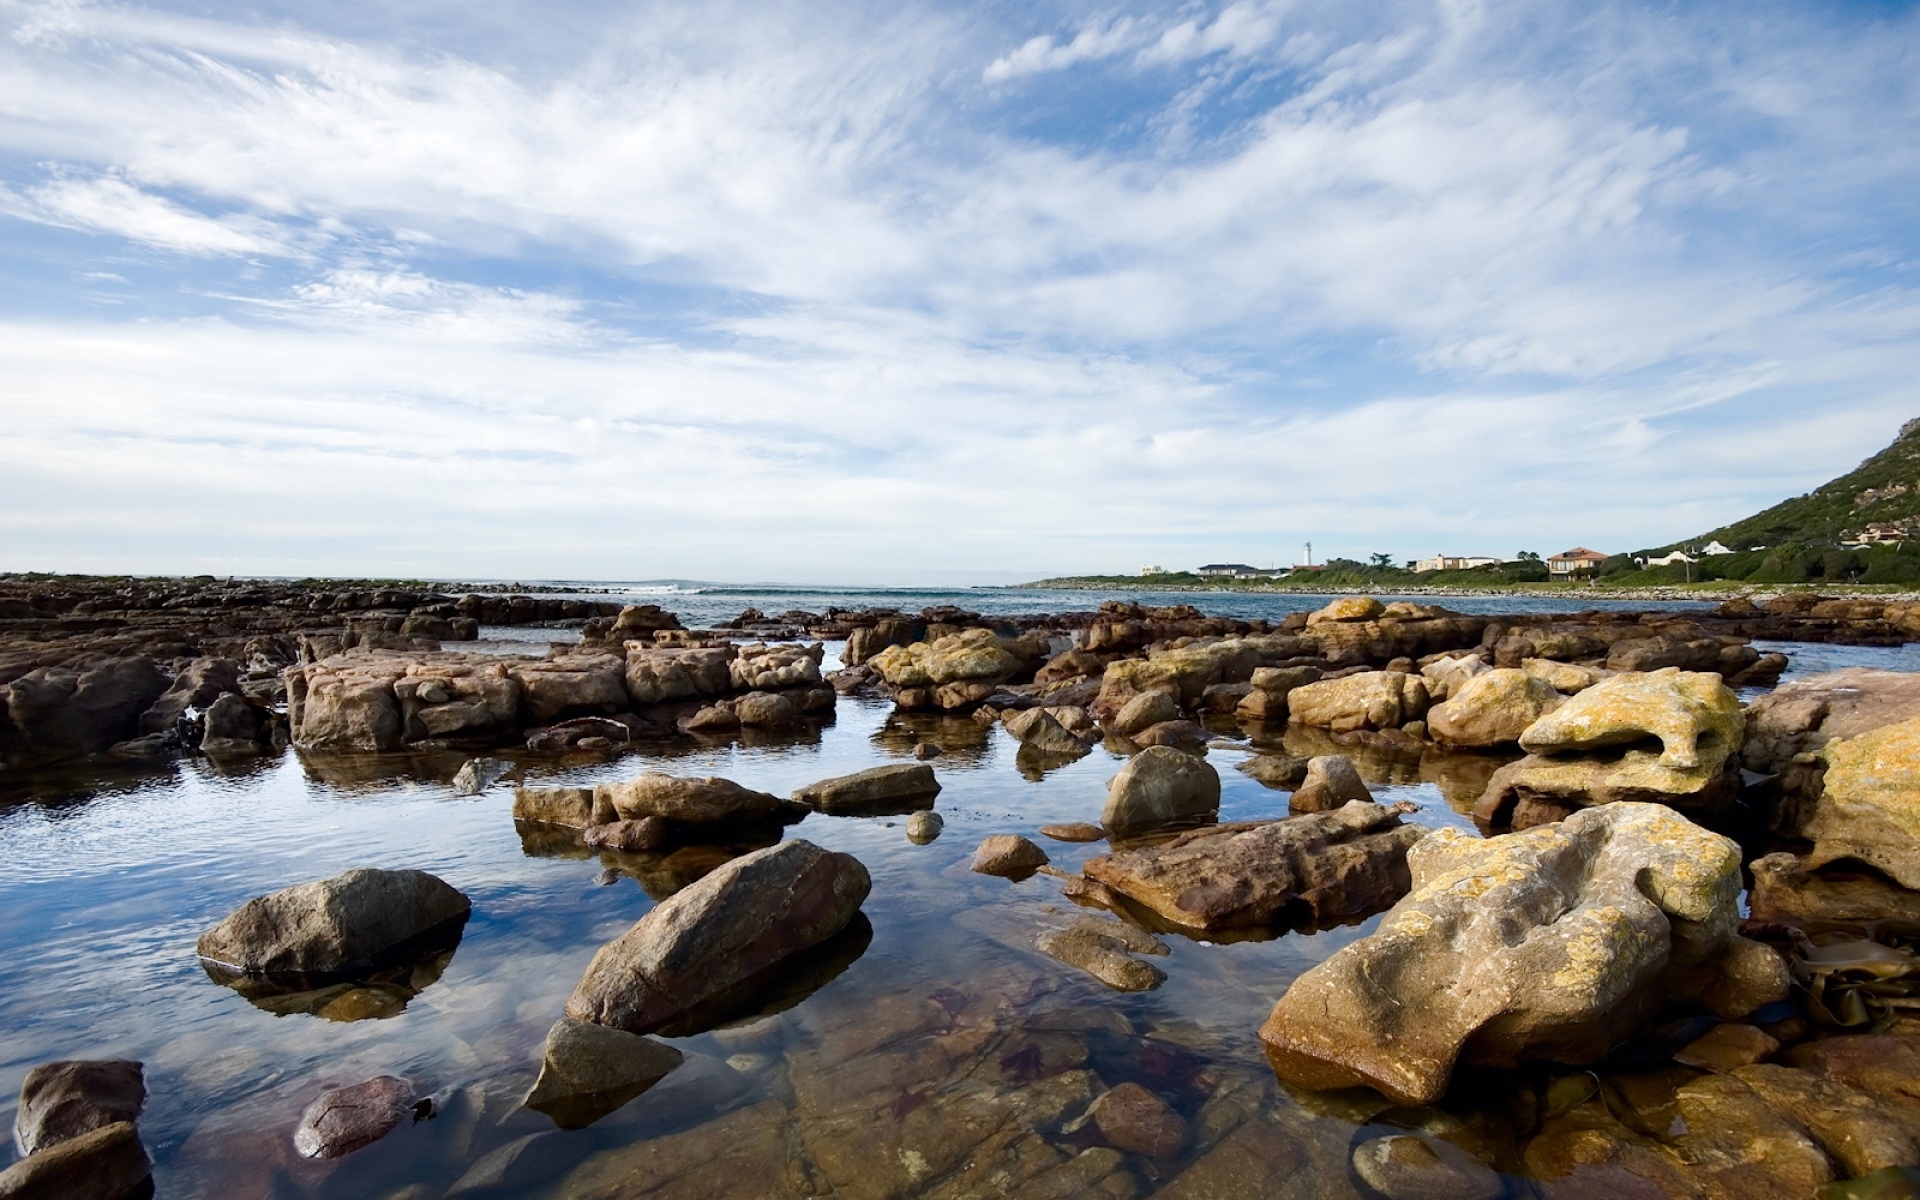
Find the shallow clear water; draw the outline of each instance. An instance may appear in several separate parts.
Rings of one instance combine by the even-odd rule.
[[[538,1066],[542,1040],[593,953],[656,902],[701,869],[700,855],[600,857],[520,835],[511,819],[511,778],[476,798],[454,798],[447,783],[461,759],[309,762],[291,754],[228,772],[196,759],[160,770],[46,772],[0,791],[0,856],[9,866],[0,885],[0,1095],[11,1100],[30,1065],[59,1057],[128,1057],[145,1061],[151,1099],[141,1123],[163,1196],[437,1197],[489,1151],[553,1125],[516,1105]],[[690,1059],[661,1085],[590,1129],[541,1139],[537,1171],[485,1194],[537,1197],[639,1195],[633,1148],[694,1155],[796,1129],[818,1169],[863,1174],[872,1156],[870,1187],[829,1179],[845,1195],[910,1194],[884,1182],[902,1154],[869,1094],[826,1071],[843,1058],[862,1064],[860,1079],[898,1108],[903,1139],[960,1068],[926,1064],[917,1049],[961,1036],[1029,1040],[994,1057],[1004,1071],[1067,1046],[1104,1085],[1143,1078],[1201,1122],[1231,1094],[1307,1144],[1321,1194],[1345,1194],[1344,1170],[1331,1165],[1357,1120],[1282,1094],[1266,1069],[1253,1033],[1293,976],[1375,924],[1215,946],[1170,936],[1164,986],[1123,996],[1031,950],[1030,938],[1072,908],[1045,874],[1019,883],[970,874],[966,864],[982,836],[1098,817],[1107,781],[1124,760],[1104,750],[1042,773],[999,731],[963,718],[898,718],[887,703],[843,698],[833,725],[746,745],[674,743],[610,761],[524,764],[528,783],[592,783],[650,771],[721,776],[781,794],[820,778],[906,758],[916,741],[936,742],[945,834],[927,847],[907,842],[903,818],[809,817],[787,834],[857,855],[873,874],[872,943],[860,958],[761,1035],[706,1034],[674,1041]],[[359,865],[429,869],[471,896],[475,913],[443,974],[383,1020],[274,1015],[206,977],[192,953],[196,937],[247,898]],[[288,1141],[301,1109],[321,1090],[390,1071],[442,1097],[443,1115],[333,1164],[297,1161]],[[1382,801],[1413,800],[1420,823],[1461,825],[1495,759],[1413,759],[1355,754]],[[1227,820],[1284,815],[1287,799],[1231,769],[1247,752],[1216,747]],[[660,1195],[768,1195],[752,1163],[686,1175]],[[1795,646],[1790,651],[1822,666],[1908,664],[1909,651]],[[1208,1148],[1200,1134],[1195,1149],[1170,1163],[1130,1162],[1149,1191]],[[1068,871],[1104,847],[1038,841]],[[1031,1118],[1056,1145],[1075,1145],[1067,1114]],[[829,1131],[850,1126],[867,1131],[851,1151]],[[1004,1096],[1038,1095],[1015,1070]],[[857,1036],[864,1027],[891,1031],[877,1046]],[[759,1155],[769,1163],[794,1156],[774,1143]]]

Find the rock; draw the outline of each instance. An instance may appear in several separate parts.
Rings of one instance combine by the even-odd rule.
[[[890,646],[868,660],[890,686],[910,688],[941,686],[957,682],[1001,682],[1019,672],[1020,661],[1001,646],[990,629],[970,629],[925,643],[921,642],[906,646]]]
[[[1811,812],[1801,825],[1801,834],[1816,843],[1806,865],[1814,868],[1845,859],[1870,864],[1907,888],[1920,888],[1920,717],[1851,737],[1831,740],[1817,753],[1826,766],[1823,786]]]
[[[912,748],[911,753],[915,759],[923,761],[938,758],[942,752],[937,745],[926,742],[916,743]]]
[[[590,847],[626,852],[643,852],[656,850],[668,841],[669,830],[666,822],[657,816],[637,819],[624,819],[590,826],[583,832],[582,841]]]
[[[520,685],[522,710],[528,723],[549,725],[565,717],[614,713],[626,710],[631,702],[625,682],[626,666],[623,658],[597,653],[584,653],[548,659],[517,661],[507,666],[508,675]]]
[[[867,870],[850,855],[826,851],[804,840],[793,840],[731,860],[653,908],[627,932],[598,951],[566,1006],[567,1016],[641,1034],[666,1026],[757,982],[756,977],[843,931],[853,919],[872,886]]]
[[[1445,700],[1472,679],[1490,669],[1489,665],[1475,654],[1462,654],[1443,657],[1421,666],[1421,675],[1427,682],[1430,699]]]
[[[739,690],[766,690],[780,688],[812,687],[823,681],[818,667],[824,652],[821,645],[804,646],[795,644],[772,645],[754,644],[742,648],[729,667],[731,682]]]
[[[906,830],[909,840],[916,844],[924,845],[936,840],[942,831],[944,822],[938,813],[923,810],[910,814],[906,826]]]
[[[1326,679],[1294,689],[1287,699],[1291,721],[1339,732],[1393,729],[1425,715],[1429,701],[1424,680],[1418,676],[1394,671],[1374,671]]]
[[[519,1137],[490,1151],[477,1160],[444,1194],[445,1200],[476,1194],[490,1195],[515,1194],[524,1195],[537,1189],[577,1164],[585,1149],[577,1139],[567,1139],[560,1133],[548,1131]]]
[[[433,875],[419,871],[358,868],[325,880],[302,884],[250,900],[199,939],[197,953],[205,961],[245,975],[286,972],[330,974],[376,962],[467,917],[472,907],[466,896]]]
[[[1313,1197],[1313,1185],[1302,1178],[1301,1168],[1307,1161],[1307,1150],[1279,1121],[1262,1118],[1248,1119],[1203,1152],[1173,1179],[1153,1194],[1155,1200],[1247,1200],[1276,1198]],[[1265,1186],[1258,1191],[1250,1190],[1249,1181],[1275,1181],[1279,1187]],[[1285,1184],[1299,1178],[1306,1186],[1290,1193]]]
[[[260,711],[239,694],[228,693],[217,698],[207,709],[203,718],[203,732],[199,746],[202,753],[214,759],[249,757],[263,752],[264,748],[258,740],[263,724]]]
[[[562,754],[575,751],[589,751],[627,745],[632,741],[634,729],[624,721],[608,717],[589,716],[569,719],[528,733],[524,743],[529,751],[545,754]]]
[[[1269,821],[1228,824],[1188,831],[1166,842],[1088,860],[1084,876],[1139,903],[1180,928],[1205,931],[1270,928],[1309,914],[1319,922],[1350,918],[1389,906],[1408,890],[1406,852],[1425,832],[1400,823],[1401,810],[1354,802],[1337,811]]]
[[[697,733],[724,734],[739,729],[740,722],[729,702],[702,707],[692,714],[678,720],[675,725],[684,732]]]
[[[449,787],[454,796],[478,796],[511,769],[511,764],[494,758],[475,758],[468,761],[456,772]]]
[[[517,787],[512,817],[518,821],[583,829],[620,819],[610,801],[597,798],[595,789],[584,787],[561,787],[545,788]]]
[[[1659,805],[1616,804],[1580,812],[1563,822],[1487,840],[1442,828],[1418,843],[1405,855],[1414,889],[1385,916],[1375,934],[1350,944],[1294,980],[1259,1033],[1281,1078],[1310,1089],[1369,1085],[1401,1103],[1424,1104],[1442,1096],[1463,1050],[1477,1063],[1506,1067],[1531,1058],[1578,1063],[1599,1059],[1663,998],[1662,975],[1672,965],[1703,968],[1726,957],[1733,938],[1741,880],[1739,848]]]
[[[1320,668],[1309,665],[1292,667],[1260,667],[1253,672],[1249,691],[1236,707],[1236,716],[1243,721],[1266,722],[1282,722],[1288,717],[1290,695],[1298,688],[1319,681],[1323,673]]]
[[[1001,720],[1008,733],[1025,745],[1047,754],[1080,756],[1088,751],[1088,744],[1068,729],[1045,707],[1006,712]]]
[[[1799,1197],[1812,1196],[1834,1177],[1828,1157],[1808,1136],[1798,1123],[1771,1107],[1746,1084],[1734,1076],[1708,1075],[1680,1087],[1674,1100],[1685,1130],[1675,1141],[1693,1183],[1711,1196],[1738,1197],[1760,1196]]]
[[[784,695],[766,692],[751,692],[734,700],[732,707],[735,718],[744,727],[778,729],[790,727],[798,721],[800,714],[798,708]]]
[[[1072,843],[1086,843],[1099,841],[1105,838],[1105,831],[1100,826],[1089,823],[1045,824],[1037,829],[1040,834],[1054,840]]]
[[[1685,772],[1725,759],[1741,745],[1745,719],[1738,701],[1717,675],[1666,668],[1652,672],[1614,675],[1579,693],[1529,727],[1519,740],[1523,748],[1535,754],[1562,755],[1615,748],[1655,739],[1661,741],[1660,767]]]
[[[1309,759],[1303,781],[1290,799],[1290,808],[1295,812],[1312,813],[1333,811],[1352,801],[1373,802],[1373,796],[1360,777],[1351,760],[1344,755],[1323,755]]]
[[[1050,861],[1046,853],[1029,839],[1016,835],[1001,834],[986,837],[977,848],[970,869],[978,873],[1018,879],[1026,878]]]
[[[1745,767],[1764,774],[1782,774],[1800,755],[1815,754],[1834,738],[1849,738],[1920,717],[1920,673],[1853,668],[1795,679],[1756,699],[1749,710],[1746,736],[1741,752]]]
[[[793,799],[823,813],[874,812],[900,813],[932,806],[941,788],[932,767],[922,764],[888,764],[847,775],[819,781],[796,790]]]
[[[1237,765],[1237,769],[1268,788],[1290,790],[1298,788],[1306,778],[1309,760],[1301,756],[1260,754],[1247,758]]]
[[[305,1109],[293,1138],[296,1151],[305,1158],[330,1159],[344,1156],[384,1138],[408,1118],[414,1103],[413,1087],[406,1079],[384,1074],[357,1084],[327,1091]]]
[[[1516,830],[1561,820],[1581,808],[1623,802],[1659,803],[1690,811],[1712,811],[1725,808],[1737,799],[1740,778],[1731,760],[1712,757],[1694,768],[1670,768],[1651,750],[1631,749],[1616,757],[1556,759],[1533,754],[1504,766],[1493,774],[1472,815],[1487,828],[1510,824]]]
[[[1848,1177],[1859,1178],[1890,1167],[1912,1166],[1920,1162],[1920,1146],[1910,1128],[1889,1112],[1887,1104],[1845,1083],[1773,1063],[1741,1066],[1731,1073],[1772,1108],[1790,1117],[1812,1135]]]
[[[1090,1111],[1094,1123],[1104,1140],[1119,1150],[1155,1159],[1177,1158],[1188,1144],[1190,1133],[1186,1121],[1159,1097],[1137,1083],[1124,1082],[1096,1099]]]
[[[1739,1023],[1730,1023],[1717,1026],[1673,1054],[1676,1062],[1710,1072],[1725,1073],[1760,1062],[1776,1052],[1781,1045],[1777,1040],[1755,1026]]]
[[[46,1063],[30,1068],[22,1084],[14,1127],[15,1146],[23,1157],[117,1123],[137,1123],[146,1097],[142,1063],[124,1060],[73,1060]]]
[[[223,695],[240,693],[242,689],[241,665],[232,659],[205,657],[195,659],[183,668],[177,668],[168,689],[139,717],[138,729],[143,735],[176,731],[192,711],[205,711]]]
[[[76,666],[46,666],[31,670],[0,687],[0,711],[7,718],[0,728],[0,765],[15,769],[95,753],[145,732],[138,727],[142,716],[169,687],[169,682],[149,658],[128,655]]]
[[[731,689],[732,681],[729,666],[729,650],[721,648],[657,648],[641,642],[629,642],[625,648],[624,682],[632,704],[643,705],[721,695]]]
[[[1354,1148],[1351,1161],[1356,1175],[1387,1200],[1500,1200],[1507,1192],[1499,1175],[1454,1144],[1437,1137],[1401,1134],[1371,1139]]]
[[[127,1200],[152,1193],[148,1183],[152,1166],[132,1124],[123,1122],[93,1130],[17,1161],[0,1174],[0,1200]]]
[[[1903,888],[1872,872],[1828,869],[1815,874],[1800,857],[1786,851],[1762,856],[1748,865],[1754,879],[1749,902],[1754,920],[1810,926],[1829,925],[1862,925],[1887,920],[1920,926],[1920,892]]]
[[[1209,738],[1208,732],[1197,724],[1184,720],[1174,720],[1153,725],[1133,736],[1132,741],[1143,748],[1156,746],[1180,749],[1196,749],[1205,745]]]
[[[1527,674],[1543,681],[1563,695],[1573,695],[1585,690],[1609,675],[1603,670],[1544,658],[1532,658],[1521,661],[1519,668]]]
[[[1320,609],[1308,615],[1308,628],[1324,623],[1369,621],[1379,618],[1385,610],[1381,602],[1374,598],[1363,596],[1350,596],[1337,599]]]
[[[1530,726],[1563,703],[1563,697],[1549,683],[1517,669],[1499,668],[1484,671],[1459,684],[1447,701],[1429,710],[1426,720],[1428,730],[1435,741],[1473,748],[1488,748],[1516,743]]]
[[[1151,747],[1132,758],[1110,782],[1101,822],[1114,830],[1141,831],[1173,824],[1211,821],[1217,816],[1221,791],[1217,771],[1205,761],[1168,747]]]
[[[1036,937],[1034,946],[1048,956],[1090,974],[1109,987],[1122,992],[1139,992],[1156,988],[1167,976],[1157,968],[1131,956],[1127,939],[1111,934],[1104,926],[1121,922],[1078,923],[1064,930],[1049,930]]]
[[[634,780],[597,785],[594,792],[596,806],[609,805],[621,819],[637,819],[652,816],[678,823],[701,824],[774,819],[788,812],[789,803],[769,793],[756,791],[724,778],[679,777],[651,771]]]
[[[547,1037],[540,1074],[524,1101],[525,1106],[548,1115],[560,1129],[582,1129],[637,1098],[678,1066],[684,1058],[681,1052],[649,1038],[587,1022],[564,1018],[553,1026]]]
[[[1181,714],[1175,696],[1165,691],[1155,690],[1141,693],[1125,704],[1107,725],[1110,730],[1124,736],[1130,736],[1159,723],[1178,719]]]

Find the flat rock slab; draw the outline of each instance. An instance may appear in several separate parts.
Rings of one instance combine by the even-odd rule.
[[[593,959],[567,1005],[567,1016],[635,1033],[652,1032],[778,967],[783,961],[830,939],[848,926],[871,890],[871,877],[857,859],[797,839],[731,860],[652,909],[624,935],[605,945]]]
[[[796,790],[793,799],[823,813],[855,813],[904,812],[931,807],[941,788],[932,768],[922,763],[884,765],[852,774],[819,781]]]
[[[1274,927],[1307,915],[1318,921],[1352,917],[1387,907],[1404,895],[1410,886],[1405,854],[1427,831],[1400,822],[1401,809],[1356,801],[1332,812],[1265,821],[1225,824],[1188,831],[1163,844],[1125,850],[1087,862],[1085,876],[1139,903],[1178,927],[1201,931]]]
[[[302,884],[249,901],[198,940],[197,954],[211,964],[244,974],[291,973],[326,974],[349,970],[372,963],[413,941],[470,915],[471,904],[466,896],[435,876],[421,871],[359,868],[325,880]]]
[[[23,1157],[113,1124],[137,1122],[146,1098],[142,1063],[124,1060],[73,1060],[41,1064],[31,1069],[23,1080],[14,1129],[15,1145]]]
[[[608,803],[621,819],[638,819],[651,816],[685,824],[710,824],[722,822],[766,820],[788,815],[792,806],[775,795],[750,789],[725,778],[691,778],[651,772],[630,781],[597,785],[594,793],[596,801]]]
[[[293,1140],[296,1151],[304,1157],[318,1159],[340,1158],[384,1138],[408,1118],[414,1099],[413,1087],[406,1079],[385,1075],[324,1093],[304,1110]]]

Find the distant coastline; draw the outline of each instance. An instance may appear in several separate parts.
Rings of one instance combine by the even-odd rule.
[[[1006,586],[1010,589],[1078,591],[1130,590],[1203,594],[1283,594],[1466,597],[1530,596],[1539,598],[1617,600],[1724,600],[1743,597],[1756,599],[1791,593],[1807,593],[1838,598],[1920,599],[1920,592],[1905,584],[1766,583],[1724,580],[1654,586],[1618,586],[1541,582],[1494,584],[1414,584],[1391,580],[1368,583],[1277,580],[1164,580],[1159,577],[1117,576],[1080,576],[1052,578]]]

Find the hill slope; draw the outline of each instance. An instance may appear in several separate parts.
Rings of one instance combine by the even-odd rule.
[[[1920,419],[1904,424],[1894,442],[1847,473],[1802,496],[1789,499],[1762,512],[1702,535],[1691,544],[1700,545],[1715,540],[1737,549],[1786,543],[1835,543],[1852,539],[1869,525],[1889,525],[1909,534],[1920,533]]]

